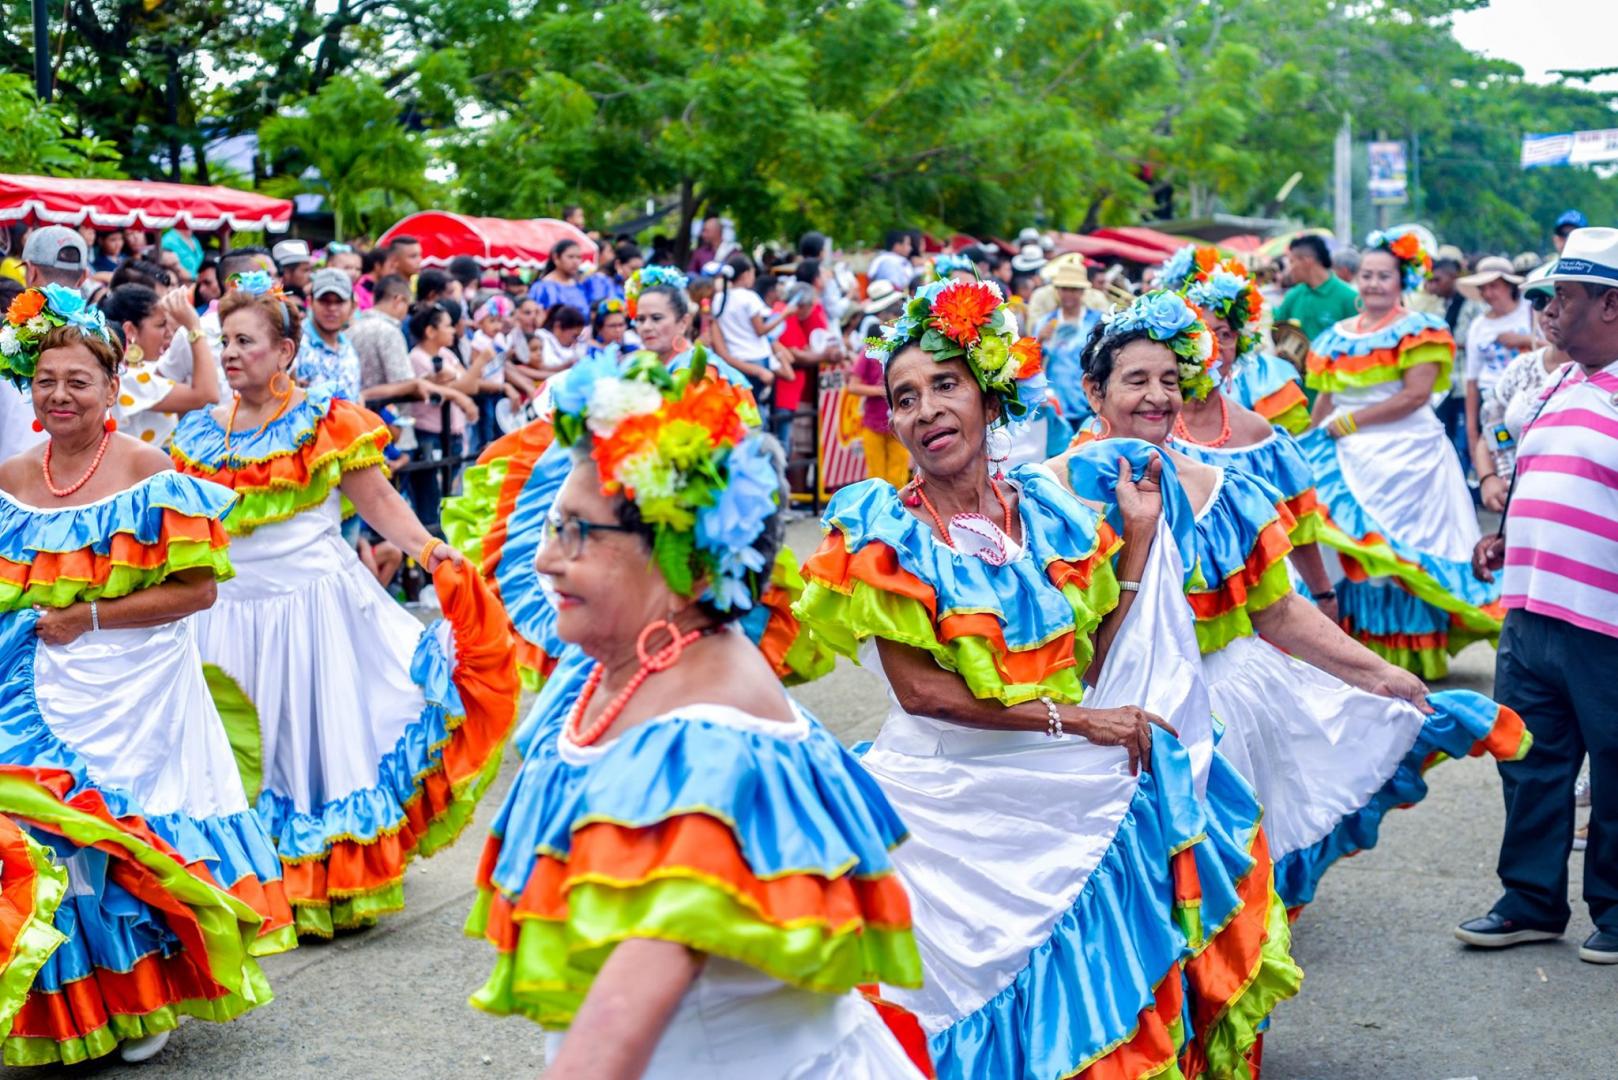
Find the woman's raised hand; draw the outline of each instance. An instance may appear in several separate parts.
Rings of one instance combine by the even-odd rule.
[[[1155,533],[1157,520],[1162,513],[1162,493],[1161,482],[1162,458],[1154,451],[1140,478],[1135,481],[1129,461],[1121,456],[1118,460],[1118,479],[1116,485],[1116,501],[1124,522],[1126,535],[1132,533],[1149,540]]]

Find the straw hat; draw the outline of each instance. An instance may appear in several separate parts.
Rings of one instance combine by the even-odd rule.
[[[1525,278],[1515,272],[1515,268],[1511,260],[1500,256],[1486,256],[1478,261],[1475,273],[1457,280],[1457,288],[1467,297],[1473,299],[1481,299],[1481,287],[1492,281],[1503,280],[1514,285],[1521,285]]]
[[[1059,289],[1065,288],[1090,289],[1090,282],[1088,274],[1084,266],[1073,262],[1069,262],[1058,267],[1050,279],[1050,284]]]
[[[871,315],[879,315],[904,302],[906,295],[885,279],[878,279],[868,284],[866,301],[862,306],[863,313]]]

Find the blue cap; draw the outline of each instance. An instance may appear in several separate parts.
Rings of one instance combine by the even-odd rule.
[[[1555,229],[1559,230],[1565,227],[1584,228],[1588,226],[1588,220],[1583,213],[1575,209],[1570,209],[1563,212],[1557,219],[1555,223]]]

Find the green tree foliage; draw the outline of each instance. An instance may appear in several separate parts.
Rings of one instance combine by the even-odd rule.
[[[260,129],[263,150],[284,170],[263,185],[273,193],[285,197],[300,193],[320,193],[334,216],[337,235],[345,236],[364,227],[386,224],[425,204],[429,193],[425,175],[429,154],[419,138],[399,124],[398,108],[380,83],[373,77],[340,75],[329,81],[295,111],[287,111],[266,121]]]
[[[120,175],[118,149],[110,142],[90,136],[73,134],[59,109],[43,105],[36,96],[31,81],[25,76],[0,72],[0,172],[36,175],[82,177],[115,177]]]
[[[303,175],[342,208],[345,226],[375,224],[430,195],[448,207],[509,217],[549,214],[574,201],[603,224],[639,217],[647,199],[676,210],[659,228],[684,237],[697,216],[720,210],[750,239],[788,236],[813,225],[847,241],[868,240],[895,223],[1002,236],[1033,220],[1067,230],[1139,221],[1166,199],[1173,214],[1282,213],[1315,224],[1331,222],[1332,138],[1346,113],[1360,139],[1383,136],[1419,144],[1417,203],[1403,212],[1467,247],[1543,247],[1545,222],[1565,205],[1578,205],[1594,219],[1618,220],[1616,185],[1589,171],[1519,169],[1522,133],[1618,126],[1610,97],[1584,89],[1578,72],[1551,86],[1526,85],[1515,66],[1469,54],[1450,35],[1449,17],[1484,0],[840,0],[236,0],[73,0],[58,26],[59,91],[74,132],[111,140],[137,175],[162,171],[213,135],[261,129],[268,152],[254,178],[289,191]],[[10,0],[5,64],[27,71],[27,4]],[[1303,177],[1284,206],[1272,200],[1294,171]]]

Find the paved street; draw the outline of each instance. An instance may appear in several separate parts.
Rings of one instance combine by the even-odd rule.
[[[1591,927],[1581,904],[1565,940],[1497,955],[1470,954],[1451,938],[1453,923],[1485,911],[1495,895],[1493,868],[1501,816],[1497,774],[1486,761],[1447,762],[1429,775],[1433,792],[1420,807],[1391,816],[1376,850],[1335,867],[1296,927],[1296,952],[1307,974],[1302,995],[1279,1010],[1266,1045],[1265,1080],[1482,1080],[1592,1078],[1618,1076],[1618,1025],[1613,1016],[1618,971],[1579,963],[1575,950]],[[492,1080],[534,1076],[543,1068],[539,1034],[527,1021],[486,1017],[464,1003],[490,966],[491,949],[460,934],[483,832],[500,796],[496,791],[457,847],[410,870],[406,911],[372,930],[303,948],[265,963],[278,1000],[230,1025],[186,1023],[157,1062],[140,1069],[112,1063],[73,1070],[74,1076],[191,1078],[474,1077]],[[845,664],[833,676],[800,692],[801,700],[848,742],[872,736],[885,704],[872,676]],[[1462,654],[1449,685],[1489,691],[1494,654],[1484,645]],[[801,524],[793,529],[801,554],[813,543]],[[500,791],[513,771],[508,761]],[[1576,894],[1580,855],[1574,856]]]

